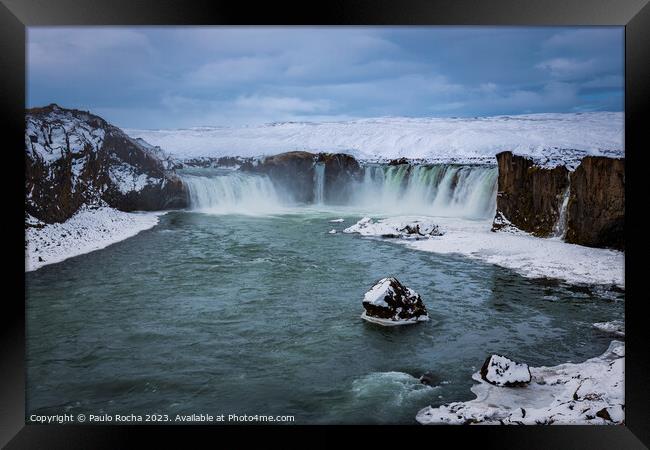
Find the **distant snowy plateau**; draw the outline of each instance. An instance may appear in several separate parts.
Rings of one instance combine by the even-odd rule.
[[[575,167],[581,158],[588,155],[619,157],[624,156],[624,117],[622,112],[586,112],[582,113],[541,114],[466,118],[379,118],[337,122],[288,122],[236,127],[198,127],[186,129],[164,129],[158,130],[124,129],[129,136],[142,139],[170,153],[177,158],[236,156],[254,157],[296,150],[315,152],[347,152],[358,159],[371,161],[403,157],[437,162],[480,163],[493,163],[495,154],[504,151],[529,156],[542,166],[567,165],[571,168]]]

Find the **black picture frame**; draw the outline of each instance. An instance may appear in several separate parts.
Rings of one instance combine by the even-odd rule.
[[[648,115],[650,68],[650,7],[647,0],[566,0],[559,2],[548,0],[493,0],[489,1],[457,0],[434,1],[426,0],[335,0],[290,4],[195,0],[174,1],[168,0],[0,0],[0,78],[2,123],[7,130],[3,134],[4,231],[8,236],[5,257],[5,291],[0,331],[2,338],[0,349],[0,444],[9,448],[119,448],[132,446],[135,438],[160,439],[169,444],[172,437],[184,441],[206,434],[212,444],[235,437],[239,443],[261,433],[286,438],[288,433],[322,444],[337,430],[353,431],[360,438],[384,441],[390,438],[409,446],[414,436],[432,445],[440,445],[440,438],[451,439],[454,444],[474,443],[482,448],[647,448],[650,444],[650,366],[648,354],[648,329],[643,309],[647,297],[640,275],[635,274],[635,266],[644,269],[643,252],[647,246],[647,232],[643,234],[641,205],[645,196],[643,179],[649,151],[643,120]],[[268,25],[532,25],[536,26],[607,25],[625,26],[626,61],[625,66],[626,235],[625,273],[626,281],[626,422],[624,426],[479,427],[345,427],[153,426],[25,425],[24,371],[25,367],[24,267],[18,261],[24,260],[24,163],[25,57],[25,27],[49,25]]]

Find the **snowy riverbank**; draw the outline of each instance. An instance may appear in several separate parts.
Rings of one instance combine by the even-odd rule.
[[[98,250],[133,236],[144,230],[154,227],[158,222],[158,216],[163,213],[126,213],[107,207],[100,207],[96,208],[84,207],[64,223],[44,224],[40,223],[35,219],[30,217],[29,222],[38,226],[26,228],[26,242],[25,271],[32,271],[49,264],[60,262],[68,258]]]
[[[550,367],[529,367],[532,378],[531,383],[523,387],[500,387],[485,382],[477,372],[472,378],[478,382],[471,390],[476,395],[476,399],[466,402],[456,402],[435,408],[429,407],[423,409],[416,415],[416,420],[423,424],[618,424],[624,422],[624,382],[625,346],[623,342],[613,340],[606,352],[602,355],[577,364],[568,363]]]
[[[427,218],[411,216],[381,219],[371,226],[364,224],[362,232],[363,236],[382,236],[387,230],[403,227],[406,223],[418,221],[426,223],[433,220],[445,233],[441,236],[431,236],[425,239],[414,240],[400,239],[394,240],[417,250],[446,254],[457,254],[477,259],[514,270],[524,276],[532,278],[553,278],[574,284],[613,285],[624,288],[624,252],[613,250],[587,247],[566,243],[558,239],[538,238],[523,232],[491,232],[491,221],[483,220],[478,221],[449,218]],[[348,227],[347,232],[359,232],[359,225]]]

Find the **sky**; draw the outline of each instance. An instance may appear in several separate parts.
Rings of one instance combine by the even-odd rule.
[[[27,34],[27,107],[56,104],[90,111],[123,128],[181,128],[201,126],[235,126],[292,121],[333,121],[392,116],[421,117],[465,117],[556,112],[623,111],[624,94],[624,27],[426,27],[29,27]]]

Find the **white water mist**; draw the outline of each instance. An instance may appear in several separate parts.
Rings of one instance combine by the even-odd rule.
[[[365,209],[392,214],[407,214],[477,218],[488,218],[493,216],[496,208],[496,195],[498,171],[496,167],[486,166],[439,165],[415,166],[400,165],[394,166],[370,165],[365,168],[363,180],[355,191],[352,203]]]
[[[283,208],[283,204],[271,180],[265,176],[253,175],[237,172],[209,176],[184,174],[183,180],[188,189],[191,209],[199,211],[216,214],[264,214],[276,212]]]
[[[314,167],[314,203],[321,206],[324,202],[325,182],[325,163],[317,163]]]
[[[435,165],[389,166],[376,164],[365,166],[362,180],[353,184],[352,194],[345,206],[349,209],[384,215],[399,215],[403,214],[458,217],[483,219],[493,217],[496,208],[497,168],[492,166]],[[292,195],[283,191],[266,176],[235,171],[206,171],[194,170],[183,173],[183,180],[188,188],[191,208],[199,211],[220,214],[242,213],[247,214],[265,214],[278,212],[292,205]],[[328,207],[325,196],[325,165],[315,164],[313,179],[313,203],[320,207]]]

